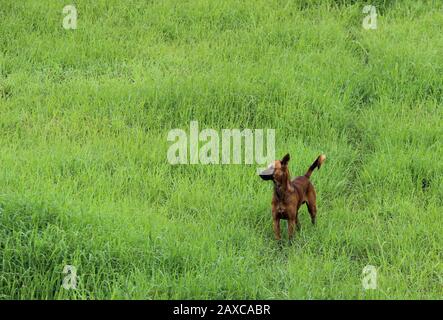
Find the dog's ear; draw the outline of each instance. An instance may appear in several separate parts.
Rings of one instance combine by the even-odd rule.
[[[287,165],[287,163],[288,163],[290,159],[290,155],[288,154],[287,154],[282,158],[281,163],[283,166]]]

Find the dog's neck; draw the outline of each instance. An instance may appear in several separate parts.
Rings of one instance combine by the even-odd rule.
[[[290,192],[294,191],[294,190],[290,183],[289,173],[283,175],[280,181],[275,181],[274,179],[274,192],[276,196],[279,201],[284,201],[287,193]]]

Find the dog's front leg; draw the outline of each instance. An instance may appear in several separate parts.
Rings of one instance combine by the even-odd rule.
[[[278,218],[274,218],[273,221],[273,227],[275,235],[276,240],[281,240],[280,225],[280,219]]]
[[[288,234],[289,240],[291,240],[294,234],[294,231],[296,224],[298,225],[295,217],[292,217],[288,219]]]

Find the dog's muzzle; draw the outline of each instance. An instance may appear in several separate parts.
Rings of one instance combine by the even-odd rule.
[[[265,170],[260,173],[259,176],[264,180],[272,180],[273,178],[274,172],[274,168],[269,168]]]

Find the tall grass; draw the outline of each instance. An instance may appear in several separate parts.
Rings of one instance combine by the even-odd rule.
[[[2,1],[0,10],[0,299],[188,299],[192,298],[283,299],[424,299],[441,299],[443,292],[442,140],[443,66],[443,7],[440,1],[372,1],[378,9],[378,29],[369,31],[362,28],[364,1],[207,1],[73,1],[79,13],[78,30],[63,30],[62,25],[64,1]],[[291,152],[290,170],[294,176],[303,173],[319,153],[325,153],[329,160],[311,177],[318,194],[319,224],[312,228],[305,208],[300,210],[302,229],[291,244],[278,245],[273,239],[270,210],[271,186],[257,179],[255,165],[171,166],[167,161],[167,132],[173,128],[188,129],[190,120],[198,120],[201,128],[275,128],[277,156]],[[364,291],[361,284],[361,271],[367,264],[378,267],[378,289]],[[75,265],[79,279],[76,291],[62,288],[64,265]]]

